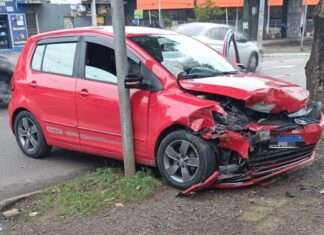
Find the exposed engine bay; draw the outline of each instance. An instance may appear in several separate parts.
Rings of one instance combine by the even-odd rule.
[[[244,101],[222,96],[197,92],[189,92],[199,98],[211,100],[217,102],[223,109],[226,113],[220,113],[213,111],[213,116],[215,123],[215,133],[217,137],[219,153],[218,154],[218,169],[221,174],[218,178],[219,182],[241,182],[249,179],[249,176],[243,177],[241,176],[252,170],[261,169],[267,169],[267,166],[279,166],[283,162],[287,163],[297,161],[312,153],[315,147],[313,144],[309,145],[305,142],[302,136],[298,135],[297,131],[294,135],[294,130],[298,129],[313,123],[319,123],[321,118],[321,102],[311,102],[308,106],[294,113],[289,114],[284,111],[277,113],[262,112],[245,107]],[[244,151],[245,147],[246,153],[242,154]]]

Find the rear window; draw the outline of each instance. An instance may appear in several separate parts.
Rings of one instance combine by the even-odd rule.
[[[33,57],[32,64],[32,69],[35,70],[44,72],[64,75],[69,76],[73,76],[73,70],[74,60],[76,48],[77,43],[73,42],[74,43],[57,43],[45,45],[39,45],[36,49]]]
[[[189,36],[197,36],[203,32],[206,28],[205,26],[197,24],[188,24],[184,25],[179,25],[179,26],[175,28],[175,32],[176,31]]]

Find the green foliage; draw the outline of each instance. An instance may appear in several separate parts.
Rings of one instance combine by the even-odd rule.
[[[154,177],[149,173],[139,172],[132,178],[124,178],[122,172],[118,170],[110,168],[98,168],[96,172],[79,177],[75,180],[64,183],[48,190],[39,196],[40,206],[39,211],[43,213],[52,208],[58,216],[79,213],[83,214],[93,212],[116,203],[138,202],[152,195],[155,188],[160,186],[161,182]]]
[[[207,21],[216,16],[220,16],[224,14],[224,13],[219,7],[215,6],[212,0],[206,0],[205,4],[200,5],[195,7],[194,10],[195,15],[198,21],[202,22],[203,21]]]
[[[166,16],[162,16],[163,23],[165,28],[168,28],[172,26],[172,19],[170,17]]]

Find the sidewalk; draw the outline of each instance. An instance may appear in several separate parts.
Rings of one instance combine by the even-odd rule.
[[[312,38],[305,38],[304,43],[304,49],[302,52],[300,49],[301,42],[299,38],[295,39],[285,39],[267,40],[263,41],[262,52],[265,55],[269,55],[274,54],[278,55],[283,54],[281,55],[294,54],[304,54],[306,55],[310,53],[312,45]]]

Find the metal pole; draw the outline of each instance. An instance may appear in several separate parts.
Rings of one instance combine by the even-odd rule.
[[[265,0],[260,0],[259,11],[258,28],[257,39],[257,43],[259,48],[262,48],[263,38],[264,21],[264,14],[265,4]]]
[[[270,13],[271,7],[270,6],[270,2],[268,2],[268,7],[267,18],[267,22],[266,31],[268,35],[270,31],[269,32],[270,26]]]
[[[228,10],[227,6],[225,10],[226,16],[226,23],[228,26]]]
[[[96,5],[96,1],[94,0],[92,0],[91,5],[91,12],[92,26],[96,27],[97,25],[97,20]]]
[[[308,4],[308,0],[306,0],[306,4],[305,9],[304,18],[302,31],[301,40],[301,46],[300,48],[302,52],[304,50],[303,46],[304,42],[304,36],[307,23],[306,19],[307,19]]]
[[[150,27],[152,24],[151,11],[150,9],[149,11],[149,21]]]
[[[125,88],[124,84],[124,80],[127,74],[128,68],[127,64],[128,64],[126,49],[125,26],[124,8],[123,1],[117,0],[111,0],[112,12],[112,17],[114,38],[115,54],[116,65],[119,97],[120,111],[121,116],[120,117],[121,127],[122,133],[123,151],[125,174],[126,177],[130,177],[134,176],[135,172],[134,146],[133,141],[133,133],[132,120],[131,105],[130,94],[129,90]]]
[[[236,29],[238,29],[238,13],[239,9],[237,6],[236,11]]]
[[[158,9],[159,23],[160,27],[162,27],[162,23],[161,10],[161,4],[160,0],[158,0]]]

